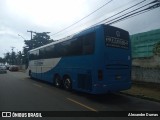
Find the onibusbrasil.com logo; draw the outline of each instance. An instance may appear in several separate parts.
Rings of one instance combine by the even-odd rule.
[[[2,112],[2,116],[0,117],[42,117],[42,114],[40,113],[26,112],[20,113],[22,112]]]

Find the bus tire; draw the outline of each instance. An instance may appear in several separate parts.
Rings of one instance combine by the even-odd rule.
[[[54,85],[59,88],[62,86],[62,81],[59,75],[55,75],[54,80]]]
[[[66,76],[64,78],[63,84],[65,89],[69,91],[73,90],[72,89],[72,82],[70,77]]]

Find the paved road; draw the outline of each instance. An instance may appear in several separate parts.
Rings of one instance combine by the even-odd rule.
[[[49,84],[41,82],[28,78],[26,74],[22,72],[9,72],[6,74],[0,74],[0,111],[160,111],[160,103],[155,102],[129,96],[128,96],[121,94],[117,94],[95,95],[91,95],[83,93],[72,91],[74,92],[70,92],[60,89],[56,88]]]

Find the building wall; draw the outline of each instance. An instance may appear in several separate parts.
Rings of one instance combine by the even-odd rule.
[[[160,29],[156,29],[158,30],[154,30],[146,32],[135,34],[130,36],[131,40],[132,54],[132,58],[145,58],[152,57],[154,56],[153,49],[155,45],[159,42],[160,42]]]
[[[160,83],[160,56],[154,55],[153,50],[155,46],[159,41],[160,43],[160,29],[156,29],[158,30],[154,30],[146,32],[133,35],[129,36],[131,37],[132,57],[132,80],[147,82]]]
[[[137,67],[133,67],[132,70],[132,80],[134,81],[149,82],[156,83],[160,83],[160,69],[158,68],[147,68]]]

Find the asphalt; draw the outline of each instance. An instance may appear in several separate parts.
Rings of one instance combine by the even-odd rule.
[[[145,99],[153,101],[158,102],[160,103],[160,83],[154,83],[146,82],[142,82],[139,80],[132,80],[132,87],[130,89],[119,92],[122,94],[124,94],[132,96],[139,98]],[[21,72],[25,72],[23,73],[27,72],[25,70],[21,70]]]
[[[148,100],[144,100],[149,99],[149,95],[152,95],[153,92],[159,96],[159,88],[160,88],[158,84],[145,83],[133,82],[132,88],[130,90],[122,91],[121,94],[114,94],[100,95],[94,96],[96,95],[90,95],[79,92],[74,91],[70,92],[60,89],[56,88],[49,84],[46,84],[42,82],[30,79],[29,79],[27,74],[20,72],[9,72],[9,70],[7,74],[0,74],[0,110],[3,111],[59,111],[96,111],[151,111],[159,111],[160,107],[160,102],[154,102],[155,98]],[[69,119],[73,120],[77,119],[82,120],[106,120],[111,118],[109,117],[79,117],[81,118],[75,117],[54,117],[53,119],[62,120],[60,119],[69,120]],[[150,91],[148,96],[144,97],[144,94],[146,90]],[[125,120],[124,117],[119,117],[115,113],[115,117]],[[151,117],[145,118],[144,116],[144,120],[151,119]],[[135,119],[135,117],[127,117],[130,119]],[[136,97],[144,98],[144,99],[140,99]],[[46,118],[42,118],[43,120]]]
[[[132,96],[139,98],[145,99],[157,102],[160,102],[160,83],[154,83],[146,82],[142,82],[139,80],[132,80],[132,86],[129,90],[121,91],[122,94],[124,94]],[[20,71],[25,73],[27,71]]]

